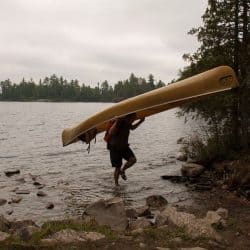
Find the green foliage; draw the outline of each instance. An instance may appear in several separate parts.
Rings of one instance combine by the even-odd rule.
[[[13,83],[9,80],[7,80],[0,82],[1,91],[0,94],[0,100],[19,101],[45,100],[56,101],[69,101],[104,102],[119,101],[157,88],[164,86],[164,82],[160,81],[155,85],[155,81],[152,74],[149,75],[149,82],[142,78],[138,78],[132,73],[126,81],[120,81],[113,86],[112,86],[106,81],[102,82],[100,86],[99,82],[96,87],[91,87],[84,84],[79,84],[78,80],[74,80],[68,81],[62,77],[57,77],[55,74],[50,77],[46,77],[37,84],[33,80],[27,81],[24,78],[19,84]]]
[[[39,243],[42,239],[46,238],[55,233],[65,229],[72,229],[76,231],[81,231],[88,232],[92,231],[93,232],[98,232],[105,235],[108,239],[113,240],[117,239],[117,234],[108,227],[107,226],[103,226],[97,225],[94,221],[86,222],[85,222],[81,220],[77,220],[67,219],[69,220],[49,221],[43,224],[40,231],[34,233],[32,236],[31,242],[35,243]]]
[[[240,86],[239,90],[218,94],[183,107],[182,112],[185,116],[197,119],[203,119],[206,123],[208,131],[204,133],[208,135],[206,139],[200,139],[190,143],[190,152],[196,151],[196,156],[200,153],[199,159],[208,160],[213,158],[229,156],[228,152],[248,147],[250,143],[250,123],[249,119],[250,105],[250,85],[249,52],[249,35],[246,31],[249,24],[247,21],[249,17],[249,11],[250,3],[245,0],[230,0],[226,1],[218,0],[209,0],[208,5],[203,16],[203,26],[189,30],[189,34],[196,35],[198,40],[201,44],[199,49],[194,54],[186,54],[182,57],[191,64],[180,72],[180,79],[186,78],[210,69],[217,66],[226,65],[233,67],[240,81]],[[248,61],[246,58],[248,54]]]

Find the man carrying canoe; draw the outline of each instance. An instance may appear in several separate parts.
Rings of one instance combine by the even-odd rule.
[[[126,170],[136,163],[136,158],[133,152],[129,146],[128,141],[130,131],[135,129],[146,119],[144,118],[139,120],[137,123],[133,124],[136,118],[136,114],[130,114],[124,117],[115,119],[109,129],[107,129],[104,140],[107,142],[107,147],[110,152],[110,158],[112,166],[115,168],[114,174],[115,186],[119,186],[118,180],[120,175],[125,181],[127,178],[125,172]],[[126,163],[122,166],[122,159],[126,159]]]

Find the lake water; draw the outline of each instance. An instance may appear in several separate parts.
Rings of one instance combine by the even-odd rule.
[[[108,198],[116,196],[122,197],[125,201],[127,206],[144,204],[147,196],[155,194],[163,195],[171,203],[176,203],[188,196],[185,186],[174,184],[159,177],[165,174],[179,174],[181,163],[174,158],[180,147],[177,143],[177,139],[184,135],[186,128],[182,119],[177,118],[175,114],[177,110],[172,110],[147,118],[143,124],[136,130],[131,132],[130,139],[130,144],[137,157],[137,164],[127,171],[128,181],[120,180],[121,188],[114,188],[113,170],[110,164],[109,155],[102,134],[98,135],[96,144],[92,144],[90,154],[86,152],[87,145],[79,142],[62,148],[61,133],[63,129],[81,121],[85,119],[90,115],[113,104],[103,103],[82,103],[0,102],[0,198],[9,200],[17,196],[15,192],[17,188],[21,190],[29,190],[31,194],[19,195],[24,199],[19,203],[6,204],[0,207],[0,213],[11,219],[32,219],[36,221],[40,221],[68,216],[80,215],[86,204],[101,198]],[[42,190],[46,193],[47,197],[39,197],[35,194],[39,191],[33,183],[32,176],[37,176],[37,181],[45,185]],[[8,169],[20,169],[21,173],[7,178],[3,172]],[[48,202],[53,202],[55,206],[52,210],[45,209]],[[5,213],[10,210],[14,210],[10,216]]]

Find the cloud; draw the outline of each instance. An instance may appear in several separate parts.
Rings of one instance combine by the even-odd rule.
[[[8,78],[19,82],[23,77],[37,79],[54,73],[71,78],[76,78],[85,83],[95,83],[99,81],[107,80],[113,83],[119,80],[127,78],[131,72],[147,77],[150,72],[157,78],[167,82],[176,77],[178,70],[185,65],[181,57],[186,52],[194,51],[198,45],[195,38],[187,35],[187,31],[193,27],[199,26],[201,22],[201,16],[206,6],[206,0],[191,0],[187,1],[179,0],[174,1],[158,0],[71,0],[9,0],[0,2],[0,27],[1,31],[0,56],[1,80]]]

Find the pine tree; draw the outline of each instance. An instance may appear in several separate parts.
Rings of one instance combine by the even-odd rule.
[[[208,5],[202,18],[204,23],[201,27],[192,29],[188,34],[196,35],[198,40],[201,44],[198,50],[193,55],[186,54],[182,57],[191,64],[180,72],[180,79],[185,78],[217,66],[226,65],[233,67],[240,81],[240,88],[230,93],[225,93],[210,97],[205,100],[197,102],[187,106],[183,109],[186,114],[193,112],[199,117],[204,118],[210,126],[210,130],[217,143],[223,138],[224,147],[226,143],[226,151],[232,149],[247,148],[250,142],[249,131],[250,127],[249,118],[247,107],[250,107],[249,94],[250,96],[249,85],[249,1],[245,0],[208,0]],[[222,149],[221,145],[217,145],[218,150]]]

